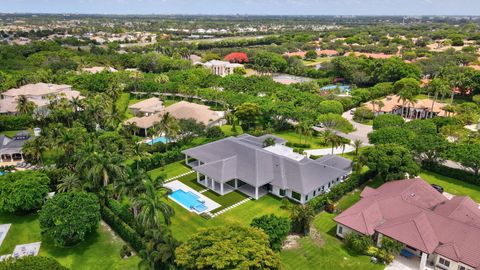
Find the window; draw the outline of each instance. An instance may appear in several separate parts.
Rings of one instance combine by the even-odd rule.
[[[450,261],[444,258],[440,257],[439,260],[439,264],[440,264],[448,268],[449,268],[450,265]]]
[[[313,196],[316,196],[316,190],[313,191]]]
[[[305,201],[308,201],[309,196],[307,194],[305,197]]]
[[[459,265],[458,268],[458,270],[466,270],[467,268],[463,266]]]
[[[301,200],[301,194],[298,193],[294,191],[292,191],[292,198],[299,201]]]
[[[285,196],[285,192],[286,193],[284,189],[280,189],[280,190],[279,192],[280,196]]]
[[[342,226],[338,226],[338,234],[341,235],[343,234],[343,227]]]

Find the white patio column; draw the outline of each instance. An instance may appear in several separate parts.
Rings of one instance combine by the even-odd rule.
[[[239,188],[238,187],[238,179],[235,179],[234,182],[235,189]]]
[[[420,263],[419,270],[425,270],[426,265],[427,261],[427,258],[428,254],[423,252],[421,252],[421,259]]]
[[[220,194],[223,195],[224,195],[224,183],[222,183],[224,182],[220,183]]]
[[[377,243],[377,247],[381,248],[381,244],[382,240],[381,242],[383,235],[380,233],[378,233]]]
[[[23,154],[21,153],[20,152],[21,158],[22,163],[24,160]]]
[[[185,164],[188,164],[188,155],[185,154]]]
[[[257,201],[258,197],[258,188],[256,185],[255,190],[255,198]]]
[[[200,183],[200,175],[198,171],[197,174],[197,183]]]
[[[211,184],[212,190],[215,190],[215,183],[214,179],[209,179],[211,180]]]

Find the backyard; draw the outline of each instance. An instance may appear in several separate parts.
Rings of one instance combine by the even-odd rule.
[[[279,132],[276,132],[272,134],[275,135],[284,139],[292,143],[305,143],[310,144],[310,148],[307,149],[317,149],[328,148],[329,146],[323,144],[323,139],[318,137],[312,136],[305,138],[305,136],[299,134],[293,131],[283,131]]]
[[[39,256],[47,256],[55,258],[63,265],[73,270],[82,269],[132,269],[136,268],[140,259],[136,256],[123,260],[120,256],[120,250],[125,243],[117,236],[102,222],[96,231],[90,234],[83,242],[72,247],[64,248],[54,246],[53,241],[42,237],[37,215],[33,214],[21,216],[10,214],[0,214],[0,224],[12,224],[8,233],[0,248],[0,255],[12,253],[16,245],[24,244],[41,241],[41,244]]]

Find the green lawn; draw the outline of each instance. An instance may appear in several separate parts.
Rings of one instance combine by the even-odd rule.
[[[305,136],[301,136],[301,141],[300,139],[300,135],[297,133],[293,131],[282,131],[280,132],[276,132],[272,134],[275,135],[284,139],[292,143],[305,143]],[[314,149],[329,148],[329,146],[323,144],[323,139],[310,136],[312,137],[307,138],[306,143],[310,144],[311,147],[308,149]]]
[[[179,100],[169,99],[165,99],[167,100],[163,100],[163,104],[166,108],[167,107],[178,102],[179,102]]]
[[[106,226],[100,225],[96,231],[88,236],[84,242],[69,248],[62,248],[54,246],[52,241],[41,236],[37,214],[33,214],[25,216],[18,216],[10,214],[0,214],[0,224],[11,223],[10,229],[0,249],[0,254],[5,254],[12,253],[16,245],[42,241],[39,255],[53,257],[63,265],[73,270],[82,269],[136,269],[140,258],[136,256],[126,259],[120,259],[120,253],[121,248],[124,244],[120,238],[108,230]]]
[[[163,174],[165,175],[165,179],[169,179],[171,178],[187,172],[191,170],[191,169],[184,165],[184,160],[181,161],[173,163],[171,163],[162,168],[158,168],[150,171],[147,173],[151,176],[149,177],[155,178]]]
[[[236,132],[234,132],[231,130],[232,126],[230,125],[224,125],[220,127],[223,133],[227,136],[236,136],[243,133],[242,127],[238,125],[236,125]]]
[[[175,209],[175,215],[172,219],[172,224],[170,227],[175,237],[182,241],[186,241],[196,232],[200,229],[218,226],[223,226],[230,223],[237,223],[243,225],[248,226],[255,217],[273,213],[280,216],[288,216],[288,211],[280,208],[281,200],[271,195],[266,195],[255,201],[256,200],[249,201],[218,216],[208,220],[194,213],[188,211],[170,200],[170,205]]]
[[[22,131],[26,131],[31,134],[33,134],[33,130],[31,129],[27,129],[29,130],[14,130],[4,131],[0,131],[0,135],[5,135],[11,138],[12,137],[17,134],[17,133]]]
[[[128,93],[122,93],[120,97],[116,102],[116,105],[118,110],[122,115],[122,119],[128,119],[132,117],[134,117],[133,116],[128,108],[128,107],[130,104],[130,94]]]
[[[303,64],[306,66],[311,66],[326,62],[330,62],[333,58],[329,57],[318,57],[317,59],[313,60],[303,60]]]
[[[477,202],[480,202],[480,186],[472,184],[459,180],[437,174],[432,172],[426,171],[422,171],[419,176],[431,184],[437,184],[443,187],[445,192],[451,193],[452,195],[469,196]]]

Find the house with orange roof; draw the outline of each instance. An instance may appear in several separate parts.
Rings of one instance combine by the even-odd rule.
[[[413,119],[421,119],[432,118],[438,116],[446,117],[450,114],[443,108],[448,105],[445,103],[435,101],[435,102],[431,99],[425,99],[419,100],[413,104],[409,102],[404,103],[398,95],[390,95],[385,98],[381,100],[381,106],[378,105],[378,100],[376,103],[372,103],[372,101],[365,103],[364,106],[378,115],[381,114],[395,114],[400,115],[406,118]]]

